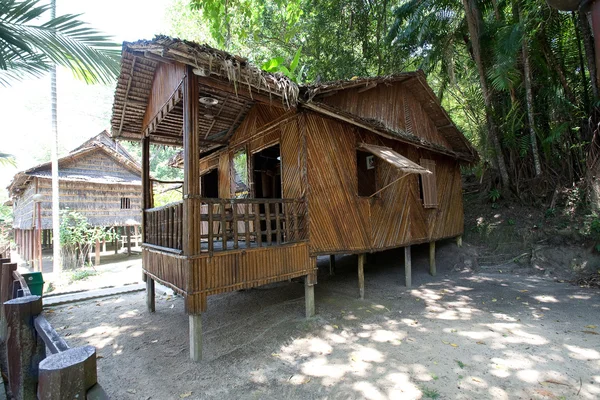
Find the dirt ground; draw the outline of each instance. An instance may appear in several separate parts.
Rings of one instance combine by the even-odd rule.
[[[304,287],[299,281],[209,297],[208,312],[203,314],[204,356],[202,363],[194,363],[188,359],[188,323],[180,297],[157,296],[155,314],[146,312],[144,292],[85,302],[46,310],[47,317],[72,346],[90,344],[97,347],[99,381],[114,399],[242,398],[247,399],[349,399],[421,399],[600,399],[600,291],[557,282],[544,276],[473,272],[469,246],[460,251],[452,241],[438,246],[438,276],[427,275],[427,247],[413,248],[413,288],[404,287],[403,254],[401,250],[380,254],[365,267],[366,300],[358,300],[356,256],[338,257],[336,276],[327,276],[327,257],[319,261],[320,273],[316,293],[317,316],[309,320],[304,319]]]

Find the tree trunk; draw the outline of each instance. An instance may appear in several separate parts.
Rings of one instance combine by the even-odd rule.
[[[490,92],[488,86],[486,73],[481,54],[480,35],[480,30],[481,16],[476,0],[463,0],[463,4],[470,37],[473,57],[477,67],[482,92],[484,99],[486,110],[486,117],[488,128],[488,135],[494,149],[496,158],[496,163],[500,173],[503,186],[510,186],[510,181],[496,127],[495,122],[492,116],[492,104]]]
[[[588,68],[590,75],[591,84],[592,88],[592,92],[595,99],[599,98],[599,85],[597,75],[597,67],[595,61],[595,54],[594,45],[592,41],[592,35],[586,14],[582,11],[578,11],[578,17],[579,27],[581,31],[584,44],[585,52]]]
[[[528,38],[525,34],[522,40],[522,50],[525,86],[526,92],[526,99],[528,119],[530,136],[531,146],[534,161],[535,175],[537,176],[541,175],[541,167],[535,130],[535,122],[533,104],[533,98],[531,80],[531,73],[528,44]],[[522,7],[519,3],[519,18],[522,24],[525,22],[523,16]]]
[[[58,165],[58,141],[57,118],[57,100],[56,77],[56,66],[53,66],[51,72],[51,118],[53,142],[51,146],[52,168],[52,215],[53,237],[53,272],[57,277],[62,271],[62,267],[60,247],[60,230],[59,207],[59,188]],[[51,19],[56,18],[56,0],[51,0]]]

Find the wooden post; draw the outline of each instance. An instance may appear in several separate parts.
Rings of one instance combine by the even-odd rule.
[[[36,399],[38,375],[38,365],[45,355],[45,345],[35,331],[34,320],[42,311],[42,301],[40,296],[26,296],[8,301],[4,304],[9,334],[6,341],[9,370],[9,385],[14,399]]]
[[[127,252],[128,256],[131,255],[131,227],[129,226],[124,227],[125,231],[126,229],[127,248]]]
[[[315,314],[315,307],[314,288],[314,284],[310,282],[308,275],[305,279],[305,300],[306,318],[312,318]]]
[[[436,276],[436,270],[435,249],[435,241],[433,241],[429,243],[429,269],[430,275],[435,276]]]
[[[13,276],[13,272],[17,270],[17,264],[13,263],[1,262],[3,260],[0,260],[0,371],[8,371],[7,348],[6,344],[7,334],[7,324],[4,303],[10,300],[12,296]],[[1,388],[9,389],[7,381]]]
[[[99,239],[96,240],[95,249],[95,266],[99,266],[100,264],[100,243]]]
[[[364,268],[365,254],[363,253],[358,255],[358,282],[360,297],[360,299],[364,299]]]
[[[202,356],[202,331],[201,314],[195,315],[189,315],[189,331],[190,353],[190,358],[196,362],[201,360]]]
[[[118,227],[114,227],[116,228],[113,228],[114,236],[114,241],[113,239],[114,245],[114,253],[117,254],[118,254],[118,234]]]
[[[460,235],[456,237],[456,242],[458,247],[462,247],[462,235]]]
[[[329,274],[330,276],[334,276],[335,274],[335,255],[331,254],[329,258]]]
[[[412,273],[411,256],[411,246],[407,246],[404,248],[405,256],[405,279],[406,287],[411,287],[411,277]]]
[[[138,227],[136,224],[134,227],[134,239],[135,247],[138,247],[139,245],[138,238],[139,230],[138,232]]]
[[[146,276],[146,299],[147,307],[149,312],[155,312],[155,283],[153,279],[149,276],[147,274],[143,274]]]
[[[183,255],[188,257],[199,254],[201,250],[201,243],[200,239],[201,233],[200,171],[199,164],[200,155],[199,136],[199,86],[197,77],[193,72],[193,68],[188,66],[183,85],[183,149],[184,169],[182,239]],[[202,341],[201,314],[196,310],[189,315],[189,326],[190,358],[195,361],[201,360],[202,354]],[[192,272],[195,260],[187,258],[184,262],[187,270]],[[187,287],[194,291],[200,286],[200,282],[194,281],[187,281]],[[199,274],[189,273],[187,279],[198,279]],[[198,308],[203,309],[206,304],[200,304]],[[225,228],[224,218],[220,221]]]
[[[97,378],[96,349],[92,346],[87,346],[70,349],[51,355],[39,363],[39,384],[37,390],[37,399],[42,400],[85,399],[87,391],[97,383]]]

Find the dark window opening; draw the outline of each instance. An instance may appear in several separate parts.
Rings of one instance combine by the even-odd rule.
[[[253,171],[254,194],[256,198],[282,198],[281,171],[281,165],[280,148],[278,144],[254,154],[252,159]]]
[[[201,196],[207,198],[219,198],[219,190],[218,183],[219,181],[218,170],[216,168],[201,176],[201,182],[200,186],[201,192]]]
[[[121,198],[121,209],[131,209],[131,202],[130,198]]]
[[[365,197],[370,197],[377,191],[376,176],[376,169],[377,163],[374,155],[370,153],[357,150],[357,164],[358,186],[358,196]]]

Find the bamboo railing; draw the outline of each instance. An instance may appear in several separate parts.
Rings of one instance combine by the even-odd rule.
[[[182,250],[182,244],[183,230],[182,226],[183,216],[183,201],[178,201],[164,206],[148,209],[144,211],[146,224],[144,228],[144,237],[143,242],[160,248],[167,249]]]
[[[201,204],[200,223],[200,232],[201,250],[209,252],[272,246],[299,242],[307,239],[306,220],[306,204],[303,199],[220,199],[198,198]],[[181,249],[183,226],[183,205],[181,201],[164,206],[146,210],[146,225],[144,243],[150,247],[178,253]]]

